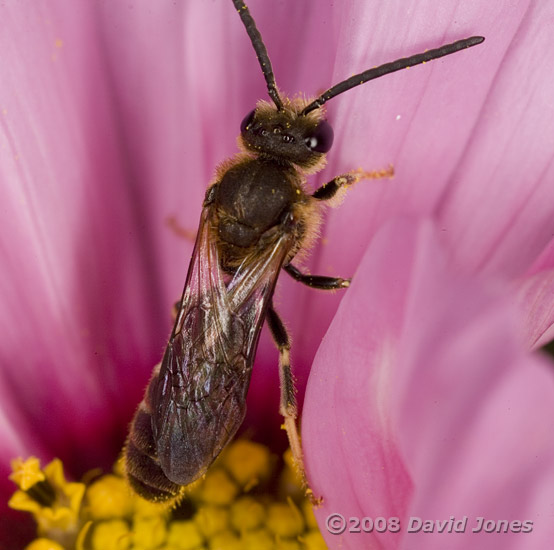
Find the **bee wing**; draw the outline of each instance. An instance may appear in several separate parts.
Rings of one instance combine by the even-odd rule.
[[[265,312],[284,258],[292,246],[292,239],[288,231],[276,236],[271,246],[264,247],[243,262],[232,277],[222,272],[211,222],[211,206],[206,206],[202,213],[198,234],[189,269],[177,320],[161,365],[158,381],[152,389],[152,423],[159,461],[166,476],[175,483],[186,485],[202,475],[235,433],[242,422],[246,410],[245,401],[251,374],[252,365]]]

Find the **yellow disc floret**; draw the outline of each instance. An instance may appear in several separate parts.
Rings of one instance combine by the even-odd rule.
[[[13,481],[22,491],[26,491],[38,483],[45,480],[45,476],[40,467],[40,462],[38,458],[34,457],[30,457],[26,461],[21,458],[17,458],[11,461],[12,474],[10,474],[9,479]]]
[[[93,482],[87,490],[86,506],[87,506],[91,519],[96,520],[128,517],[132,514],[134,496],[131,491],[125,479],[114,475],[108,474]]]
[[[131,548],[132,540],[132,536],[128,524],[124,520],[118,519],[102,521],[95,524],[92,533],[91,541],[93,550],[126,550]]]
[[[222,456],[221,460],[224,466],[231,474],[240,486],[248,490],[269,477],[272,467],[271,453],[267,447],[247,440],[237,440],[234,445],[230,446]]]
[[[56,541],[60,540],[64,542],[76,535],[79,525],[79,514],[85,489],[85,485],[81,483],[66,482],[61,461],[56,459],[51,462],[43,469],[38,472],[39,464],[38,459],[32,458],[25,461],[18,459],[12,462],[13,473],[10,478],[17,483],[20,488],[12,496],[8,504],[11,508],[32,513],[37,523],[37,534]]]
[[[268,508],[267,526],[276,536],[289,538],[298,536],[304,531],[305,523],[301,512],[292,501],[285,503],[274,503]]]
[[[262,526],[265,520],[267,514],[264,506],[257,500],[247,495],[236,500],[231,507],[231,521],[234,528],[239,532],[247,531],[256,529]]]
[[[25,550],[64,550],[64,547],[55,541],[49,539],[43,538],[38,538],[25,547]]]
[[[204,548],[204,542],[205,540],[195,522],[191,520],[185,521],[175,521],[170,524],[167,542],[167,544],[170,548],[178,550],[195,550]]]

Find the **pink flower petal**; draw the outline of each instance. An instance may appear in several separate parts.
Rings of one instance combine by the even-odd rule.
[[[326,499],[316,515],[330,548],[491,548],[501,543],[504,548],[546,548],[554,533],[550,517],[554,482],[553,401],[554,385],[550,364],[526,354],[519,342],[515,309],[504,297],[478,281],[460,277],[452,269],[432,225],[404,221],[387,226],[376,237],[363,260],[314,361],[304,407],[303,434],[308,470],[314,491]],[[533,533],[494,535],[472,533],[469,527],[464,535],[407,533],[408,517],[436,520],[450,519],[451,514],[458,519],[467,516],[471,527],[479,518],[534,521]],[[325,518],[335,512],[346,517],[400,517],[401,534],[384,533],[331,535],[325,530]]]
[[[4,58],[0,75],[5,91],[2,107],[2,151],[0,201],[5,209],[0,245],[5,277],[2,287],[3,307],[0,329],[3,336],[2,357],[2,405],[29,451],[72,458],[75,471],[111,462],[120,444],[129,415],[128,407],[120,407],[121,395],[127,392],[137,399],[144,383],[139,379],[126,384],[124,391],[116,375],[145,363],[150,367],[160,353],[155,337],[161,342],[166,329],[153,323],[162,306],[156,298],[160,284],[143,263],[150,247],[138,222],[143,204],[137,195],[125,156],[125,146],[119,139],[112,92],[92,3],[68,11],[62,1],[33,5],[33,9],[6,6],[3,12],[6,24],[0,39]],[[4,447],[2,459],[20,449]]]
[[[554,304],[552,298],[554,294],[554,269],[549,271],[541,272],[516,282],[516,290],[522,311],[523,340],[530,349],[537,349],[554,340]]]
[[[550,3],[530,2],[509,44],[504,49],[504,56],[472,133],[472,138],[462,161],[452,175],[439,210],[441,225],[461,264],[469,268],[508,277],[522,276],[551,240],[554,232],[554,204],[552,186],[554,175],[554,109],[551,92],[554,82],[549,60],[544,54],[554,47],[554,36],[551,31],[551,23],[554,17],[554,8]],[[491,48],[497,48],[496,42],[497,34],[492,33],[488,42]]]

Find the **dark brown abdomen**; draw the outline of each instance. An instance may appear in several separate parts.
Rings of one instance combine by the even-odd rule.
[[[143,400],[139,405],[132,422],[125,447],[125,469],[130,484],[139,495],[149,501],[161,502],[173,499],[180,495],[182,487],[169,480],[161,468],[157,455],[157,447],[154,437],[152,426],[151,391],[157,384],[160,368],[159,364],[154,370]]]

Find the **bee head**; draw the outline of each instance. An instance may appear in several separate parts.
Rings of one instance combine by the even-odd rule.
[[[333,142],[333,130],[329,123],[325,120],[323,111],[318,109],[305,114],[301,111],[307,102],[301,101],[286,101],[281,109],[265,101],[260,101],[254,110],[247,114],[241,124],[241,132],[240,141],[243,147],[250,152],[272,158],[278,161],[293,163],[305,169],[311,169],[320,164],[331,147]]]

